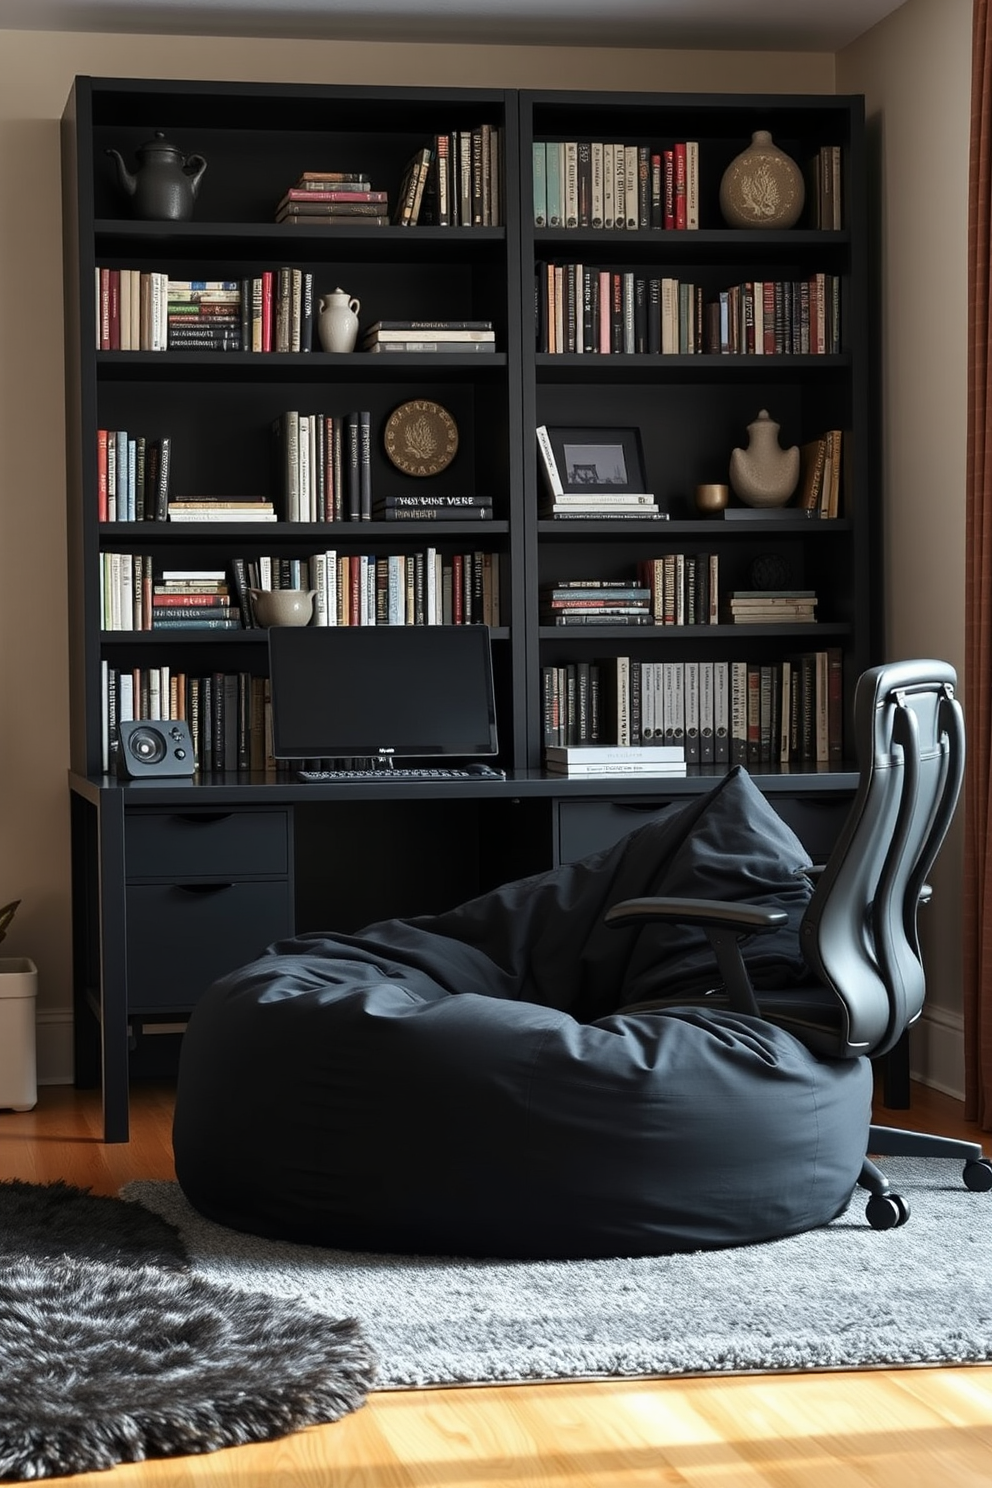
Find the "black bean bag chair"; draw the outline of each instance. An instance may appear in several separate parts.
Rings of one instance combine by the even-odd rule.
[[[261,958],[217,982],[198,1003],[183,1040],[173,1128],[177,1177],[190,1202],[210,1219],[250,1233],[354,1250],[539,1258],[653,1254],[756,1242],[829,1223],[849,1201],[865,1155],[872,1093],[868,1060],[818,1060],[791,1035],[758,1018],[725,1010],[679,1008],[678,990],[715,981],[712,955],[701,931],[659,923],[615,931],[601,923],[606,908],[623,899],[655,894],[742,900],[785,908],[789,924],[744,948],[756,986],[793,985],[805,973],[796,932],[811,891],[805,850],[740,768],[709,793],[641,827],[606,852],[506,886],[441,915],[373,924],[356,935],[308,934],[275,944]],[[625,1005],[664,998],[661,1009],[624,1013]]]

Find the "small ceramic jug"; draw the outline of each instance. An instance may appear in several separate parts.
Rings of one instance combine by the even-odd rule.
[[[351,297],[342,289],[336,288],[333,293],[325,295],[320,300],[318,327],[319,339],[324,352],[345,353],[353,351],[356,343],[359,327],[358,313],[360,309],[360,300]]]
[[[748,425],[749,442],[747,448],[735,448],[731,456],[729,473],[731,486],[739,498],[747,505],[753,507],[776,507],[784,505],[795,491],[799,477],[800,453],[797,445],[783,451],[778,440],[780,425],[771,418],[767,410],[762,409],[755,420]]]

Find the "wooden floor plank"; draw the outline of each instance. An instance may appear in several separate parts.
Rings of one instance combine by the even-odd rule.
[[[53,1488],[434,1488],[872,1488],[986,1488],[992,1479],[992,1366],[604,1382],[376,1392],[364,1408],[332,1426],[312,1429],[273,1443],[53,1480]],[[43,1087],[35,1112],[0,1112],[0,1176],[38,1182],[61,1179],[111,1195],[132,1178],[173,1178],[171,1131],[172,1091],[168,1086],[137,1086],[132,1101],[132,1141],[109,1146],[102,1143],[99,1095],[66,1087]],[[877,1119],[981,1140],[981,1135],[951,1098],[916,1087],[912,1112],[876,1111]],[[976,1203],[989,1203],[992,1223],[992,1196],[975,1195]]]

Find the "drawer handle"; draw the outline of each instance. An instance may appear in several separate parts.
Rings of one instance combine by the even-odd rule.
[[[645,813],[654,813],[670,810],[673,803],[669,802],[661,806],[656,803],[648,802],[631,802],[614,800],[611,805],[622,811]]]
[[[173,887],[187,893],[194,894],[210,894],[234,888],[234,882],[224,883],[182,883],[174,884]]]
[[[213,824],[230,818],[233,813],[225,812],[216,813],[200,813],[192,814],[176,813],[176,819],[192,825],[206,825]]]

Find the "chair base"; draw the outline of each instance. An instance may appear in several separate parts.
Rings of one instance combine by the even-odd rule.
[[[910,1130],[873,1125],[869,1129],[868,1151],[879,1156],[917,1156],[964,1160],[962,1176],[964,1185],[973,1192],[986,1192],[992,1189],[992,1160],[984,1156],[980,1143]],[[885,1173],[867,1156],[857,1183],[870,1194],[865,1214],[872,1228],[881,1230],[900,1226],[908,1221],[910,1210],[907,1201],[893,1190]]]

